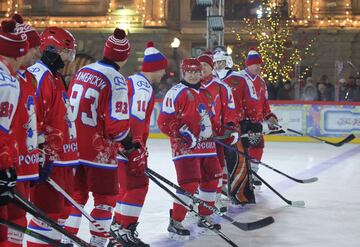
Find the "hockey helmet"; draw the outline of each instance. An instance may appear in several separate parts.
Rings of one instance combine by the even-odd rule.
[[[214,53],[213,57],[213,61],[215,62],[220,61],[225,61],[226,63],[226,67],[230,68],[233,67],[233,61],[230,55],[228,55],[225,51],[219,50],[218,50]]]
[[[75,39],[73,35],[68,31],[62,28],[56,27],[48,27],[42,32],[40,36],[41,40],[41,44],[40,49],[42,52],[47,51],[49,51],[60,54],[61,52],[65,50],[65,51],[69,52],[70,60],[74,60],[76,52],[75,48],[76,46]]]
[[[195,58],[188,58],[184,59],[181,65],[181,68],[183,72],[198,71],[200,72],[202,69],[201,63]]]

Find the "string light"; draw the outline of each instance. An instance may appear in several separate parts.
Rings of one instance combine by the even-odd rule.
[[[8,0],[7,3],[7,10],[5,15],[6,17],[10,17],[11,11],[12,13],[13,1],[12,0]]]
[[[308,0],[306,1],[307,5],[307,19],[310,20],[311,18],[311,5],[310,0]]]
[[[264,62],[262,73],[263,76],[268,82],[273,83],[289,80],[294,68],[296,64],[300,62],[304,56],[309,55],[312,45],[316,38],[310,39],[305,36],[302,43],[295,46],[292,42],[293,29],[291,26],[296,21],[292,20],[287,20],[282,17],[282,9],[284,5],[284,0],[280,1],[262,0],[261,3],[263,11],[263,18],[245,19],[245,28],[248,32],[250,40],[254,40],[258,45],[258,49]],[[298,22],[301,24],[307,25],[311,19],[310,2],[309,0],[307,2],[308,9],[307,18]],[[239,32],[236,37],[240,41],[241,39]]]

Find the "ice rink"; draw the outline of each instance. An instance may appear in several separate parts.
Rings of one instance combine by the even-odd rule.
[[[256,193],[257,204],[243,208],[230,208],[230,216],[241,222],[252,221],[268,216],[274,216],[275,223],[262,229],[249,232],[242,231],[225,221],[220,220],[223,226],[222,231],[240,247],[256,247],[260,246],[273,247],[307,246],[312,247],[351,247],[360,246],[360,145],[347,144],[342,147],[334,147],[326,144],[304,143],[285,143],[267,142],[263,162],[268,164],[292,176],[302,178],[317,176],[320,180],[311,184],[297,184],[265,167],[261,167],[259,174],[283,195],[290,200],[304,200],[306,205],[303,209],[289,206],[271,191],[263,185],[260,191]],[[192,231],[191,240],[186,242],[178,242],[168,239],[167,228],[169,221],[169,209],[172,204],[172,198],[155,184],[150,182],[150,188],[140,221],[138,229],[140,238],[154,247],[163,247],[167,246],[178,247],[200,247],[231,246],[218,236],[196,235],[195,218],[188,218],[185,223]],[[149,140],[149,167],[176,183],[174,166],[171,160],[169,141],[161,139]],[[88,222],[83,218],[80,236],[88,241],[90,237],[88,230]],[[90,210],[89,203],[85,209]]]

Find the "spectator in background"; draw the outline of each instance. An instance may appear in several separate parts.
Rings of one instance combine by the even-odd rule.
[[[280,100],[290,100],[294,99],[294,91],[292,87],[291,82],[288,80],[283,83],[283,84],[280,88],[277,95],[277,99]]]
[[[320,79],[320,83],[322,83],[326,86],[325,95],[326,95],[325,97],[328,101],[332,101],[335,100],[335,89],[334,85],[330,82],[328,76],[326,75],[322,75]]]
[[[302,92],[302,96],[301,99],[305,101],[314,101],[318,99],[318,95],[317,88],[314,86],[313,81],[311,77],[307,77],[306,79],[306,83],[304,87]]]
[[[356,78],[355,83],[355,85],[353,91],[353,101],[355,101],[360,102],[360,78]]]
[[[317,85],[318,95],[318,100],[321,101],[328,101],[331,99],[329,99],[327,94],[326,91],[327,88],[325,84],[321,82],[320,81]]]
[[[277,96],[279,88],[279,83],[277,82],[273,83],[267,83],[268,98],[269,100],[273,100],[277,99]]]
[[[344,101],[346,92],[346,86],[345,88],[346,80],[344,78],[340,78],[338,82],[339,86],[339,101]]]
[[[346,81],[346,79],[342,78],[340,79],[339,80],[339,101],[351,101],[351,98],[353,98],[349,95],[351,94],[349,85],[350,85],[349,81]]]

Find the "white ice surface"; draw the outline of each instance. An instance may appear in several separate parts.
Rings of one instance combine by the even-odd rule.
[[[262,229],[249,232],[241,231],[226,221],[220,220],[223,226],[222,231],[240,247],[290,247],[295,246],[320,247],[360,247],[360,145],[348,145],[341,147],[333,147],[325,144],[305,143],[282,143],[268,142],[266,146],[264,156],[262,161],[292,176],[302,178],[317,176],[320,180],[311,184],[300,184],[293,182],[265,167],[260,167],[259,174],[284,196],[290,200],[303,200],[306,204],[305,208],[297,208],[289,206],[271,191],[263,185],[260,191],[256,193],[257,204],[242,209],[236,208],[230,208],[230,216],[241,222],[252,221],[268,216],[274,216],[275,223]],[[150,183],[150,187],[140,219],[138,230],[141,239],[154,247],[163,247],[168,246],[178,247],[182,246],[187,247],[204,246],[209,247],[230,246],[218,236],[193,236],[189,242],[178,242],[168,239],[167,229],[169,218],[168,211],[172,204],[172,198],[155,184]],[[148,141],[149,153],[149,167],[172,181],[176,182],[174,166],[171,160],[169,140],[154,140]],[[88,230],[88,222],[83,218],[79,236],[87,241],[90,237]],[[196,230],[194,217],[186,220],[186,224],[192,230]],[[92,200],[86,206],[86,211],[90,211]]]

